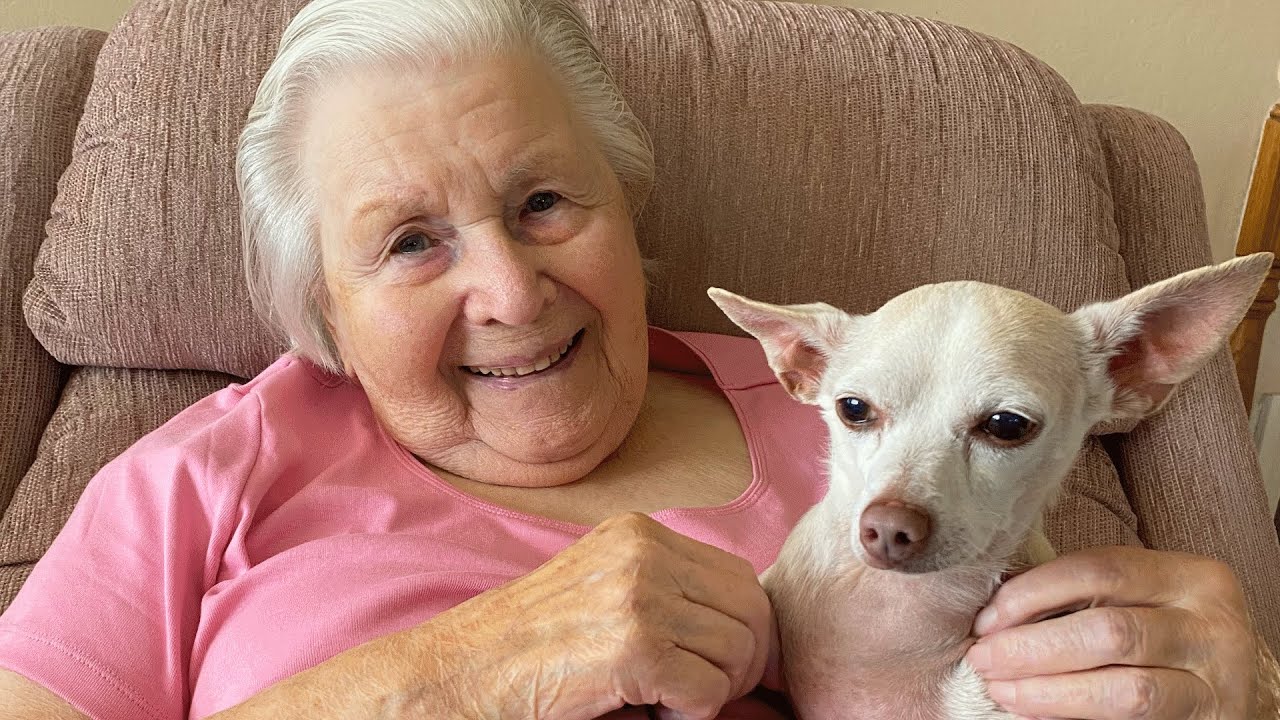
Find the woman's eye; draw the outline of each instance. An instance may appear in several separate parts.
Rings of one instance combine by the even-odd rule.
[[[415,254],[423,252],[428,249],[432,245],[429,239],[424,233],[418,232],[411,232],[400,237],[396,242],[394,252],[398,254]]]
[[[1028,438],[1035,426],[1031,420],[1019,414],[1005,411],[1001,411],[990,415],[979,427],[982,432],[1000,442],[1006,444],[1014,444],[1022,442]]]
[[[526,201],[524,208],[524,213],[539,213],[544,212],[552,208],[561,198],[558,194],[548,191],[543,191],[532,194]]]
[[[849,426],[865,426],[871,424],[875,419],[875,415],[870,404],[862,399],[854,397],[844,397],[837,400],[837,409],[841,419]]]

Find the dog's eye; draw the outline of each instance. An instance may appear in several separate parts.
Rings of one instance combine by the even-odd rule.
[[[982,432],[1001,442],[1010,444],[1022,442],[1028,438],[1034,428],[1033,422],[1024,416],[1010,412],[998,412],[988,417],[980,426]]]
[[[875,417],[872,407],[868,402],[856,397],[842,397],[837,402],[837,407],[840,417],[849,426],[864,426],[873,422]]]

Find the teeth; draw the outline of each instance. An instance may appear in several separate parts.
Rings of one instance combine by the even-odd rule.
[[[471,366],[466,366],[467,370],[475,374],[500,377],[523,376],[542,371],[546,369],[559,360],[566,354],[572,345],[572,340],[553,354],[538,360],[535,364],[518,367],[508,367],[498,368]]]

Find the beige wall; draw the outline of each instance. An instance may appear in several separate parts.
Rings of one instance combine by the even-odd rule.
[[[108,29],[132,3],[132,0],[0,0],[0,29],[10,29],[52,24],[85,26]]]
[[[1275,72],[1280,56],[1280,3],[1275,0],[1126,0],[1079,0],[1057,3],[990,0],[816,0],[830,4],[852,5],[930,17],[972,28],[1012,41],[1048,62],[1069,80],[1083,101],[1122,104],[1153,112],[1171,121],[1188,139],[1201,166],[1215,257],[1223,260],[1232,254],[1241,207],[1252,164],[1262,117],[1280,94]],[[126,0],[0,0],[0,29],[52,23],[83,24],[107,29],[130,3]],[[1280,319],[1272,320],[1259,383],[1259,391],[1280,392]]]

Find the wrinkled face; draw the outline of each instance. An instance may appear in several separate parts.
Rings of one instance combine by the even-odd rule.
[[[927,546],[894,568],[906,572],[925,572],[1007,557],[1014,552],[1059,487],[1091,425],[1081,332],[1070,317],[1033,298],[1000,288],[967,283],[923,287],[898,297],[871,315],[850,319],[821,383],[817,401],[831,433],[831,492],[850,509],[853,552],[867,563],[864,514],[872,504],[899,504],[921,510],[929,522]]]
[[[592,136],[572,113],[563,89],[542,61],[524,54],[445,64],[429,72],[381,69],[344,77],[314,100],[305,142],[305,164],[320,200],[320,232],[328,316],[347,373],[362,385],[380,422],[395,439],[426,463],[474,480],[505,485],[546,486],[578,480],[617,448],[635,420],[644,390],[647,366],[644,282],[630,216],[621,188]]]

